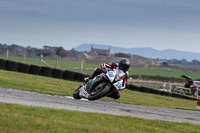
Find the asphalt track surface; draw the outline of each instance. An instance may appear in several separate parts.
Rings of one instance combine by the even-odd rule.
[[[155,119],[167,121],[178,122],[191,123],[200,124],[200,111],[183,110],[177,109],[173,109],[163,108],[144,106],[125,104],[115,102],[111,102],[98,100],[94,101],[82,100],[76,100],[71,97],[53,96],[55,95],[42,94],[34,92],[32,92],[17,90],[12,89],[0,88],[0,102],[5,103],[19,104],[23,105],[34,106],[50,108],[63,109],[77,111],[88,112],[92,112],[108,114],[127,116],[137,117],[141,118],[150,119]]]

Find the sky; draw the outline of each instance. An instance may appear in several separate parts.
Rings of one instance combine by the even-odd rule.
[[[101,44],[127,48],[135,48],[150,47],[158,50],[173,49],[183,51],[196,52],[200,53],[200,0],[0,0],[0,43],[13,44],[24,46],[29,46],[41,48],[45,45],[52,46],[61,46],[68,50],[76,47],[82,44]]]

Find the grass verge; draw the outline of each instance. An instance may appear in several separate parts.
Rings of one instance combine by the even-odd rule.
[[[59,79],[51,78],[40,76],[32,75],[16,72],[6,71],[0,70],[0,87],[8,88],[17,89],[36,92],[47,94],[57,95],[64,96],[72,96],[74,90],[81,84],[80,82],[68,81]],[[118,100],[114,100],[110,98],[104,97],[106,98],[102,98],[102,100],[113,101],[123,103],[138,105],[150,106],[167,108],[186,109],[192,110],[196,110],[196,101],[192,101],[188,100],[169,97],[152,94],[137,92],[135,91],[125,90],[121,92],[121,98]]]
[[[158,120],[148,120],[139,118],[124,116],[118,116],[110,115],[95,113],[89,113],[72,111],[52,109],[37,107],[30,107],[19,105],[0,103],[0,132],[7,132],[11,133],[18,132],[22,133],[33,132],[39,132],[44,133],[55,132],[70,133],[75,132],[73,133],[88,132],[95,133],[99,132],[110,133],[123,133],[121,132],[127,133],[144,132],[153,133],[157,132],[166,133],[174,133],[178,132],[187,133],[199,133],[199,125],[197,124],[179,123],[162,121]]]

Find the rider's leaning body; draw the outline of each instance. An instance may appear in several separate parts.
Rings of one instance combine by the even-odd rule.
[[[98,75],[102,73],[106,73],[108,69],[109,70],[121,70],[126,74],[122,77],[123,81],[122,86],[120,90],[116,90],[112,93],[109,95],[107,96],[115,99],[119,99],[120,97],[120,93],[119,91],[123,90],[125,88],[126,84],[128,81],[129,75],[128,71],[130,64],[128,59],[124,58],[120,59],[119,63],[109,62],[108,64],[104,63],[101,63],[100,67],[102,68],[96,68],[92,75],[86,78],[85,77],[85,81],[88,81]]]

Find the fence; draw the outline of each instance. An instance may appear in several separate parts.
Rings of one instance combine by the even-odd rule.
[[[38,63],[34,63],[34,64],[42,66],[44,64],[46,66],[51,67],[55,66],[55,68],[60,68],[59,63],[61,59],[62,58],[57,57],[59,56],[52,58],[44,58],[43,54],[40,54]],[[56,60],[55,64],[50,63],[46,63],[49,62],[44,60],[46,59],[51,59],[55,60],[56,58]],[[25,50],[23,56],[20,57],[24,58],[22,60],[23,63],[26,63],[26,52]],[[80,65],[80,70],[79,68],[80,72],[83,72],[83,68],[84,70],[83,66],[84,62],[83,59]],[[7,61],[9,58],[9,51],[7,48],[6,55],[5,59],[6,58]],[[18,57],[17,55],[16,57]]]
[[[44,76],[56,78],[68,80],[75,81],[83,82],[83,80],[86,75],[81,73],[71,71],[67,70],[62,70],[50,67],[47,67],[35,65],[30,65],[22,63],[12,61],[8,60],[0,59],[0,69],[12,71],[14,71],[31,74]],[[190,100],[196,100],[196,98],[183,95],[176,93],[163,91],[153,88],[142,86],[131,84],[129,84],[125,87],[128,89],[134,91],[138,91],[142,92],[155,94],[159,95],[168,96],[185,99]]]
[[[0,69],[5,70],[20,72],[30,74],[45,76],[50,77],[62,79],[77,81],[83,81],[83,78],[87,75],[81,74],[83,73],[74,72],[66,70],[62,70],[55,68],[43,66],[35,65],[31,65],[23,63],[12,61],[8,60],[0,59]]]

